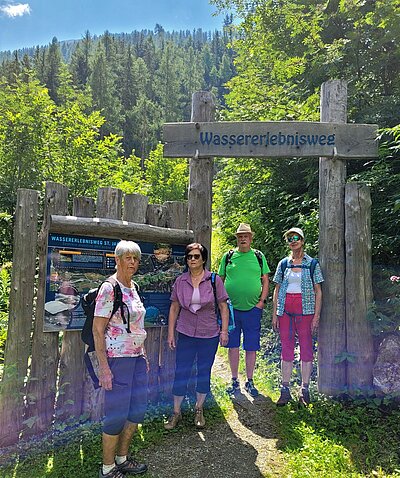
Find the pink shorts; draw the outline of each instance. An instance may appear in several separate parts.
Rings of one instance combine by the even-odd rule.
[[[294,361],[294,356],[295,338],[297,334],[300,347],[300,360],[306,362],[313,362],[312,340],[311,323],[314,315],[302,315],[302,299],[300,294],[287,293],[285,302],[284,313],[279,319],[279,330],[282,347],[282,353],[281,357],[283,361]]]

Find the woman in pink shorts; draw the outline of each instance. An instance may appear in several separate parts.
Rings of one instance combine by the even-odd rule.
[[[318,329],[322,299],[321,285],[323,278],[318,261],[312,258],[304,252],[304,243],[305,239],[303,231],[295,227],[288,230],[284,235],[291,252],[289,256],[279,261],[273,280],[276,284],[273,297],[273,311],[272,324],[275,330],[279,330],[282,346],[281,366],[282,378],[281,394],[277,402],[278,406],[286,405],[291,399],[289,384],[293,367],[295,340],[297,334],[300,347],[300,352],[302,383],[300,395],[300,402],[306,405],[310,403],[309,384],[313,363],[312,334]]]

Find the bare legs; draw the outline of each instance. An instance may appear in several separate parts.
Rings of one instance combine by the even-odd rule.
[[[230,364],[231,374],[233,378],[238,378],[239,360],[239,348],[230,348],[228,351],[229,362]],[[252,379],[254,372],[256,360],[256,351],[245,351],[246,375],[248,379]]]

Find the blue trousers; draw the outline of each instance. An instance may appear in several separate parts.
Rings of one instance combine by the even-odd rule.
[[[133,423],[141,423],[147,408],[147,389],[148,381],[146,360],[141,356],[139,357],[108,358],[108,360],[111,371],[113,375],[113,383],[112,390],[105,392],[105,416],[103,426],[103,432],[110,435],[119,435],[125,426],[126,421]]]
[[[197,377],[196,392],[206,394],[210,391],[211,370],[215,357],[219,341],[219,336],[211,338],[198,338],[190,337],[178,332],[178,339],[176,351],[176,367],[174,383],[172,391],[173,395],[180,396],[185,396],[187,392],[187,386],[190,378],[193,365],[197,358]]]

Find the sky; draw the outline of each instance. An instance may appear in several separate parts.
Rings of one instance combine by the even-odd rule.
[[[13,50],[22,48],[49,44],[55,36],[59,41],[75,39],[81,39],[87,29],[92,34],[100,35],[107,30],[112,33],[130,32],[134,30],[148,29],[153,30],[157,22],[167,31],[200,28],[207,30],[222,29],[223,16],[216,17],[212,15],[217,9],[205,0],[21,0],[0,0],[0,51]]]

